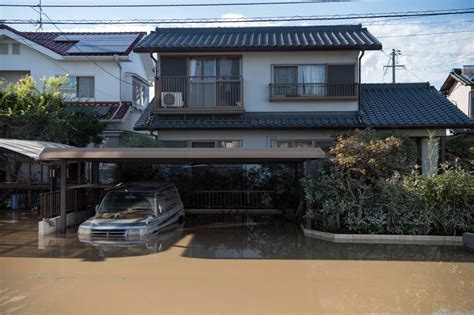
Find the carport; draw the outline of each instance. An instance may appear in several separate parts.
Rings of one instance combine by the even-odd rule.
[[[304,171],[307,176],[312,172],[312,165],[311,161],[324,158],[326,154],[319,148],[307,148],[303,149],[291,148],[281,148],[259,149],[244,148],[226,149],[202,148],[46,148],[41,153],[39,157],[42,162],[46,162],[59,164],[61,169],[60,192],[60,230],[65,231],[67,227],[66,217],[67,211],[67,194],[66,171],[68,162],[90,162],[93,169],[97,169],[98,163],[146,162],[160,164],[189,164],[193,163],[222,164],[243,163],[241,164],[262,163],[277,163],[298,162],[304,164]]]

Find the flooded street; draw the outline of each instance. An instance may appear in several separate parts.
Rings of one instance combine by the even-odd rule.
[[[425,246],[354,244],[337,244],[305,238],[295,224],[272,220],[255,222],[251,219],[220,222],[211,218],[188,220],[184,228],[169,231],[144,244],[115,246],[105,244],[98,246],[79,243],[73,228],[64,236],[50,236],[38,239],[35,221],[19,215],[16,222],[9,216],[0,218],[0,313],[6,314],[277,314],[366,313],[440,313],[449,312],[474,313],[474,256],[455,246]]]

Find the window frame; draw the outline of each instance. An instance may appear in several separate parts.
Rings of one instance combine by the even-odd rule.
[[[93,75],[74,75],[75,79],[75,88],[76,98],[79,99],[95,99],[95,76]],[[93,86],[92,92],[92,96],[88,96],[84,97],[79,95],[79,84],[78,79],[80,78],[92,78]]]
[[[291,63],[271,64],[270,78],[269,91],[269,97],[270,101],[300,100],[329,99],[349,99],[353,100],[358,98],[357,89],[355,91],[355,96],[343,96],[321,95],[323,96],[315,95],[307,95],[287,96],[277,95],[271,92],[273,88],[271,87],[275,85],[275,74],[274,67],[292,67],[296,66],[298,72],[299,66],[324,66],[325,70],[325,78],[323,84],[328,84],[329,66],[345,66],[353,66],[354,70],[354,79],[353,77],[354,84],[361,84],[358,81],[357,67],[357,63],[353,62],[344,62],[340,63],[334,62],[336,63]],[[297,84],[303,84],[298,81]]]
[[[9,55],[10,53],[10,44],[8,43],[0,43],[0,47],[4,46],[5,48],[6,46],[6,53],[2,53],[2,51],[0,48],[0,55],[5,56],[5,55]]]

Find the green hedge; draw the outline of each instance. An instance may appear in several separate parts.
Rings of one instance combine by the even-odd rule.
[[[473,176],[459,167],[444,168],[438,176],[423,176],[414,171],[414,165],[407,164],[409,155],[405,150],[412,146],[401,144],[410,140],[390,136],[383,138],[371,131],[358,131],[351,136],[339,138],[335,148],[331,150],[330,165],[323,173],[316,177],[303,179],[306,199],[313,206],[307,215],[311,218],[318,229],[329,231],[378,234],[425,234],[455,235],[471,229],[473,196],[472,191]]]

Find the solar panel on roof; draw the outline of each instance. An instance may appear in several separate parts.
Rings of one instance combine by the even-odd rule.
[[[76,44],[67,50],[67,53],[101,53],[122,52],[126,51],[139,35],[137,34],[67,34],[65,35],[61,35],[55,38],[55,41],[76,41]]]

